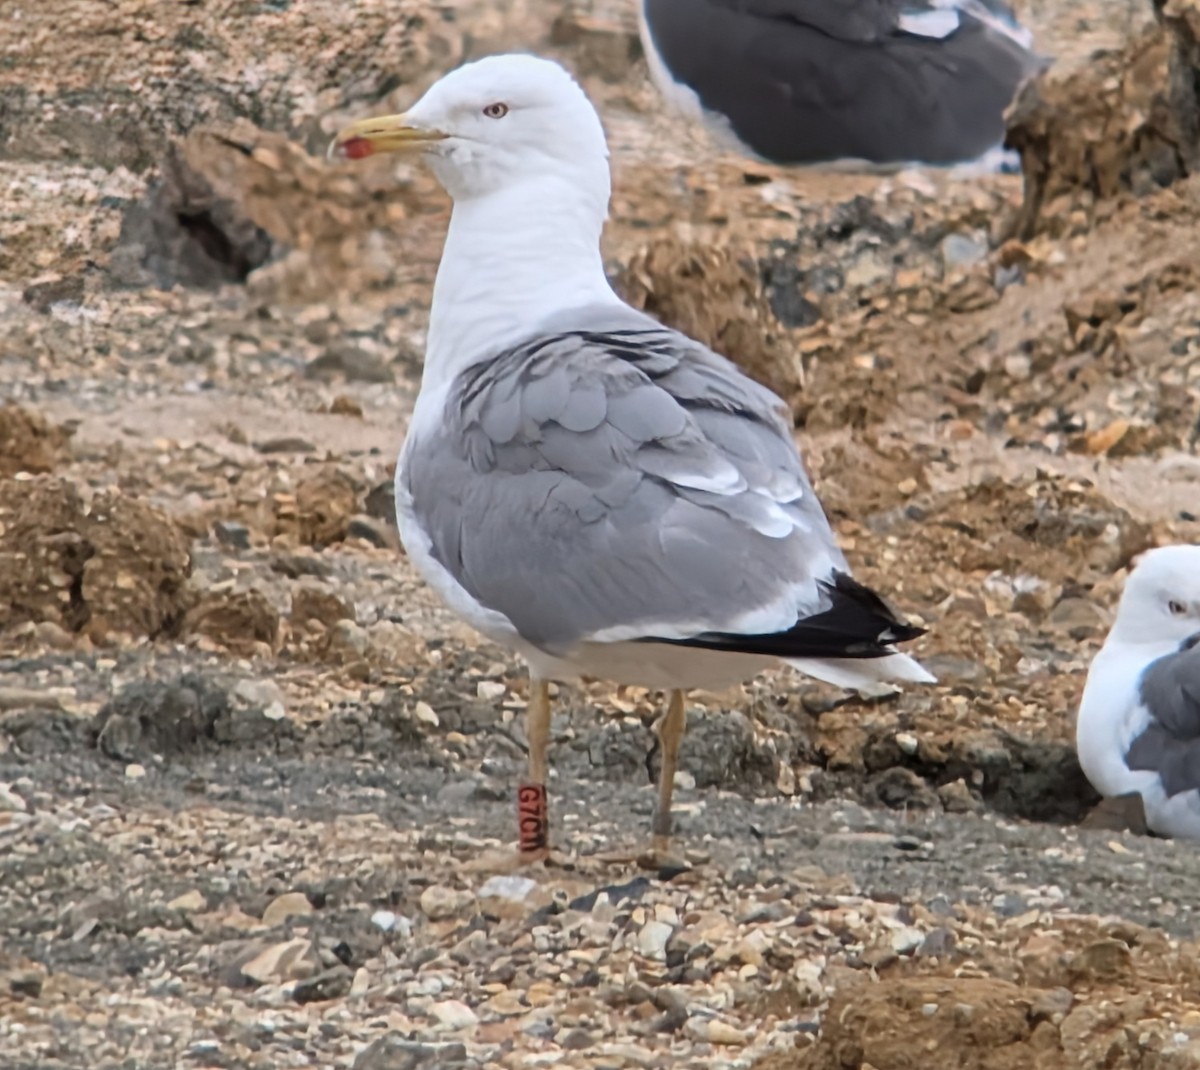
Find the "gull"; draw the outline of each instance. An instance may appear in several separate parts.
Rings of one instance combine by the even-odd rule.
[[[638,0],[640,34],[653,83],[673,108],[708,127],[720,141],[749,156],[778,164],[877,170],[924,164],[975,172],[1015,167],[1015,155],[1004,151],[1005,113],[1023,82],[1049,65],[1032,51],[1030,34],[1003,0]]]
[[[1076,723],[1076,748],[1083,771],[1095,789],[1106,798],[1140,794],[1149,830],[1163,836],[1200,840],[1200,545],[1175,545],[1153,549],[1141,555],[1127,579],[1110,633],[1091,664]]]
[[[844,688],[871,689],[883,681],[933,682],[933,676],[894,646],[925,631],[897,616],[881,597],[852,578],[794,444],[786,404],[708,348],[623,303],[605,277],[599,245],[611,195],[608,151],[601,121],[582,89],[559,64],[526,54],[482,58],[446,75],[404,114],[363,119],[338,133],[330,153],[351,158],[401,150],[422,153],[454,203],[433,294],[423,375],[395,478],[397,521],[404,548],[415,568],[456,614],[484,636],[518,654],[529,665],[528,780],[518,786],[518,865],[548,859],[547,756],[551,720],[549,683],[597,679],[667,691],[666,711],[658,726],[662,759],[651,849],[639,856],[646,865],[670,858],[671,804],[688,689],[723,690],[781,662]]]

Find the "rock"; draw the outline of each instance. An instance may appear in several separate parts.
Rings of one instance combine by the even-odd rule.
[[[748,1036],[733,1026],[718,1019],[705,1020],[696,1018],[688,1020],[685,1028],[686,1032],[698,1040],[721,1046],[744,1046],[749,1040]]]
[[[389,524],[367,515],[356,515],[348,521],[345,538],[350,539],[358,539],[378,548],[387,549],[399,549],[400,545],[398,533],[394,523]]]
[[[275,927],[289,918],[296,916],[306,916],[313,913],[313,905],[303,892],[289,892],[276,897],[265,909],[262,916],[263,923],[269,927]]]
[[[174,632],[195,597],[187,585],[192,566],[189,542],[177,525],[158,510],[118,491],[103,491],[87,502],[75,483],[43,475],[32,480],[0,481],[0,629],[24,622],[52,622],[101,643],[132,637],[156,637]]]
[[[290,617],[294,628],[314,623],[328,628],[343,620],[355,621],[356,615],[354,608],[328,590],[310,583],[304,583],[293,590]]]
[[[39,413],[6,402],[0,409],[0,478],[6,478],[21,473],[39,474],[53,471],[67,460],[67,445],[72,432],[51,424]]]
[[[311,941],[307,938],[295,938],[290,940],[274,944],[260,950],[239,967],[240,974],[256,984],[266,984],[311,974]]]
[[[822,1015],[819,1036],[801,1064],[808,1070],[841,1070],[846,1067],[872,1067],[876,1070],[906,1070],[911,1067],[930,1065],[930,1052],[937,1051],[936,1065],[950,1067],[987,1066],[978,1059],[980,1051],[1004,1051],[1005,1066],[1039,1067],[1054,1065],[1043,1060],[1039,1040],[1034,1040],[1028,1009],[1037,991],[994,979],[915,977],[840,987],[835,991],[827,1011]]]
[[[178,910],[188,913],[199,913],[207,910],[207,902],[205,896],[198,890],[194,889],[171,900],[166,904],[169,909]]]
[[[260,708],[269,719],[277,720],[285,714],[285,697],[281,688],[273,680],[267,679],[258,680],[244,679],[239,681],[232,687],[232,694],[234,698],[250,706]]]
[[[1061,1023],[1063,1019],[1071,1010],[1074,1004],[1074,995],[1069,988],[1059,987],[1053,989],[1042,991],[1034,1001],[1030,1009],[1031,1016],[1035,1019],[1046,1019],[1057,1025]]]
[[[412,924],[408,919],[389,910],[379,910],[373,913],[370,920],[372,925],[384,932],[397,932],[404,937],[411,936]]]
[[[458,1070],[467,1066],[467,1052],[462,1043],[441,1044],[422,1043],[410,1040],[399,1033],[388,1033],[374,1041],[357,1055],[351,1070]]]
[[[4,977],[9,992],[15,997],[37,999],[41,995],[44,983],[44,975],[37,969],[22,969],[10,972]]]
[[[665,961],[666,955],[666,946],[674,931],[674,926],[661,921],[649,921],[640,930],[637,937],[637,946],[639,953],[648,958]]]
[[[184,629],[188,634],[204,636],[233,653],[253,655],[263,649],[272,653],[278,649],[280,638],[280,615],[265,595],[256,589],[242,591],[218,591],[205,594],[188,612],[184,620]]]
[[[944,927],[937,927],[925,935],[916,951],[917,955],[921,957],[944,957],[953,953],[957,943],[957,938],[952,931]]]
[[[289,435],[269,438],[255,443],[255,449],[260,453],[267,455],[286,453],[294,453],[305,454],[315,452],[316,446],[309,440],[302,437]]]
[[[937,790],[937,795],[946,813],[966,813],[975,812],[980,809],[980,804],[972,793],[962,778],[940,786]]]
[[[232,549],[245,550],[250,548],[251,544],[250,532],[246,525],[231,521],[217,521],[213,527],[213,533],[218,541],[222,545]]]
[[[893,766],[872,778],[869,784],[869,791],[879,803],[892,809],[916,809],[925,810],[937,807],[937,797],[926,782],[914,772],[902,766]]]
[[[438,1022],[449,1029],[464,1029],[476,1025],[478,1021],[478,1017],[472,1009],[460,1000],[447,1000],[435,1003],[429,1008],[430,1012]]]
[[[276,536],[285,535],[295,538],[301,543],[318,549],[345,540],[351,518],[360,512],[360,494],[356,482],[344,472],[334,466],[322,466],[305,475],[297,484],[293,494],[277,494],[274,499]]]
[[[125,761],[144,755],[167,755],[183,753],[212,738],[217,719],[230,710],[229,696],[224,689],[198,674],[185,674],[172,681],[138,681],[128,684],[96,713],[92,723],[97,745],[106,756]]]
[[[909,955],[918,949],[923,943],[925,936],[920,930],[909,927],[894,931],[889,938],[890,947],[899,955]]]
[[[125,214],[110,270],[113,281],[122,286],[137,287],[153,285],[166,290],[175,285],[207,289],[244,281],[251,272],[282,252],[282,247],[248,217],[238,199],[222,195],[213,185],[197,157],[200,147],[196,138],[180,144],[166,143],[158,174],[143,200],[131,206]]]
[[[961,234],[950,234],[941,242],[941,251],[944,262],[947,268],[971,266],[988,256],[989,249],[986,236],[976,233],[971,235]]]
[[[1097,984],[1131,986],[1136,982],[1136,972],[1129,947],[1123,941],[1112,939],[1092,942],[1070,962],[1069,971],[1072,984],[1076,986]]]
[[[349,994],[354,978],[354,973],[346,967],[340,965],[296,982],[293,991],[293,998],[300,1004],[339,999]]]
[[[468,893],[441,885],[432,885],[422,892],[419,902],[422,911],[432,922],[456,916],[465,910],[472,904],[474,897]]]
[[[15,792],[11,786],[0,782],[0,811],[7,812],[24,812],[27,808],[27,804],[24,798]]]
[[[513,875],[498,875],[490,878],[481,886],[477,893],[478,899],[497,898],[515,902],[520,902],[526,899],[537,886],[537,882],[530,878]]]
[[[304,370],[305,377],[310,379],[329,380],[340,377],[348,382],[389,383],[394,381],[393,371],[378,354],[369,352],[353,342],[343,341],[333,345],[325,352],[308,363]]]
[[[1057,66],[1041,77],[1029,80],[1020,90],[1008,114],[1007,144],[1020,152],[1024,182],[1024,200],[1019,214],[1005,235],[1027,241],[1044,228],[1061,235],[1075,205],[1087,211],[1099,200],[1112,198],[1127,189],[1144,194],[1174,181],[1188,172],[1184,159],[1196,149],[1178,150],[1192,139],[1183,133],[1171,99],[1168,66],[1172,47],[1164,24],[1156,24],[1121,47],[1096,54],[1092,63]]]
[[[1144,799],[1140,793],[1134,792],[1126,795],[1101,799],[1085,816],[1080,823],[1081,827],[1114,831],[1128,831],[1141,836],[1149,835],[1149,830],[1146,820]]]

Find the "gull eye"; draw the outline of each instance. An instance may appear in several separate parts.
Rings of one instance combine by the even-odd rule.
[[[1177,600],[1172,599],[1168,601],[1168,609],[1171,614],[1175,616],[1182,616],[1186,614],[1187,608],[1185,604]]]
[[[508,106],[501,102],[496,102],[483,107],[483,114],[487,117],[493,119],[500,119],[507,115],[509,111]]]

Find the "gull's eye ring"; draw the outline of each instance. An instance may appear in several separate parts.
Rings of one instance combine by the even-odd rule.
[[[483,107],[483,115],[492,119],[500,119],[508,114],[509,110],[507,105],[501,102],[496,102]]]
[[[1186,613],[1187,607],[1181,602],[1173,599],[1168,601],[1168,609],[1171,614],[1175,616],[1182,616]]]

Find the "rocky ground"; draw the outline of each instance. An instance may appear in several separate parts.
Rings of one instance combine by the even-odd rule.
[[[1197,540],[1200,187],[1179,66],[1195,9],[1168,4],[1174,41],[1142,5],[1030,2],[1021,7],[1058,66],[1013,112],[1024,177],[784,173],[726,155],[662,109],[645,76],[629,7],[612,3],[443,4],[395,0],[169,4],[136,0],[17,1],[0,28],[0,855],[0,1066],[19,1068],[449,1067],[1092,1068],[1163,1070],[1200,1065],[1200,978],[1193,941],[1200,861],[1192,848],[1139,835],[1136,814],[1099,810],[1070,750],[1074,707],[1132,556],[1156,542]],[[857,572],[930,627],[916,650],[942,684],[869,703],[782,672],[727,695],[693,694],[676,810],[690,870],[648,874],[598,857],[644,836],[653,804],[655,695],[598,685],[557,694],[551,822],[568,864],[501,880],[476,863],[511,838],[525,686],[519,665],[457,624],[418,582],[396,542],[389,485],[415,388],[447,201],[421,168],[384,160],[335,167],[321,150],[342,121],[406,102],[462,57],[531,44],[571,64],[604,112],[618,185],[605,253],[626,297],[711,342],[792,400],[800,444]]]

